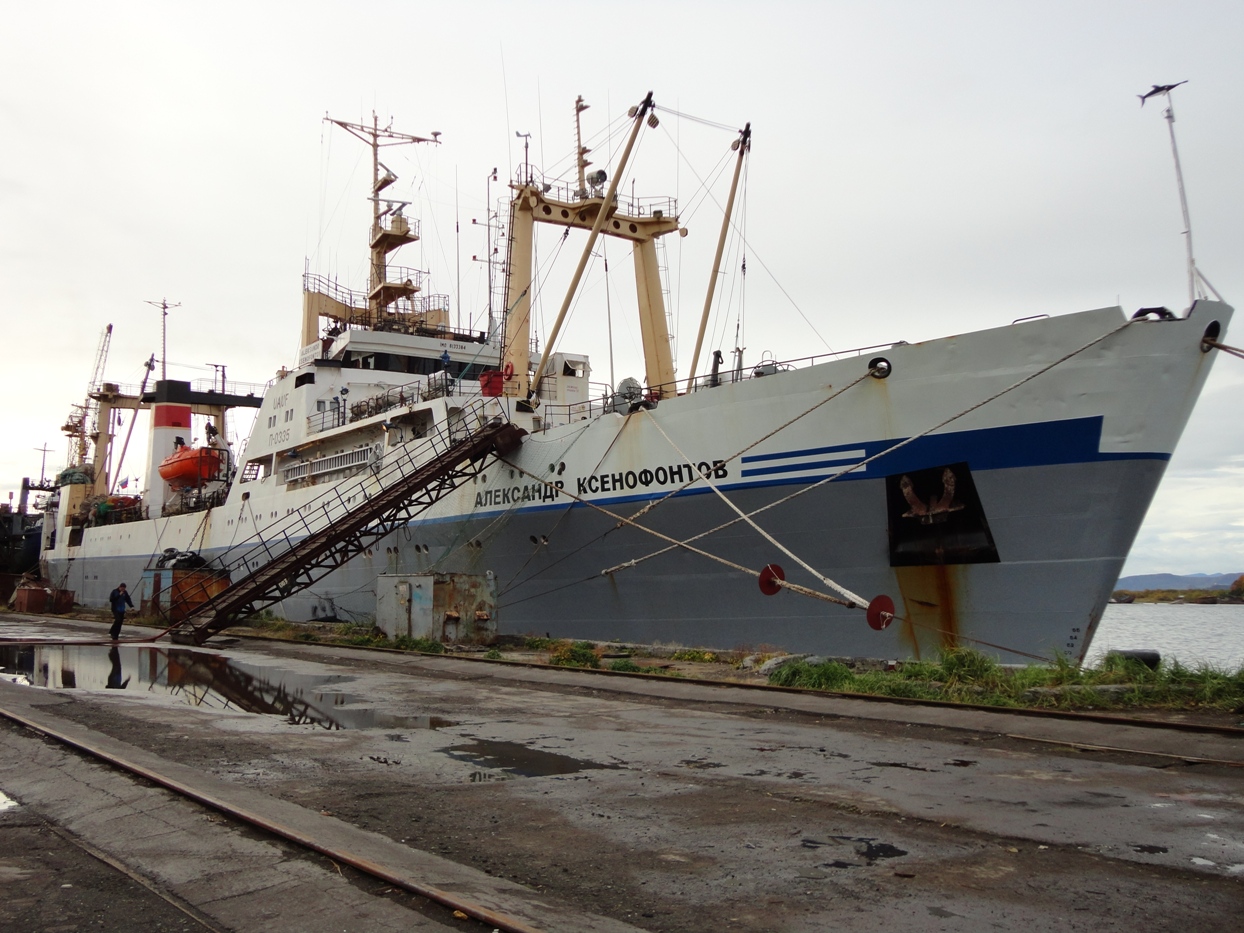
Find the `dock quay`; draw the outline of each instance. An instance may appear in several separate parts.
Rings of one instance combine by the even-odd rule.
[[[816,930],[1236,930],[1244,910],[1244,732],[1232,727],[850,698],[806,691],[768,689],[326,645],[240,639],[194,648],[140,640],[157,632],[132,625],[117,648],[99,644],[100,624],[10,613],[0,616],[0,656],[28,652],[0,678],[0,864],[6,888],[0,920],[4,929],[265,930],[811,931]],[[25,663],[50,686],[41,688],[16,671]]]

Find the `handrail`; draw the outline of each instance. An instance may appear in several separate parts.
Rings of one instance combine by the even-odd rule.
[[[631,404],[648,403],[686,393],[677,391],[684,382],[677,381],[647,388],[641,398],[627,400],[615,392],[609,392],[602,397],[569,404],[542,404],[544,418],[538,430],[544,431],[568,422],[585,420],[615,411],[625,413]],[[738,378],[733,368],[719,371],[716,385],[712,384],[712,373],[697,376],[691,391],[696,392],[755,378],[764,378],[777,373],[812,366],[850,356],[858,356],[868,352],[902,345],[906,341],[897,341],[785,360],[763,359],[746,366]],[[597,383],[589,383],[594,387],[604,385]]]

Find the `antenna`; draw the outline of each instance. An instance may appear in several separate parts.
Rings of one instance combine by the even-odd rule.
[[[51,449],[47,445],[46,440],[44,444],[41,448],[35,448],[34,451],[42,453],[40,477],[40,484],[42,487],[45,483],[45,478],[46,458]]]
[[[167,361],[167,318],[169,309],[180,307],[180,303],[169,304],[166,298],[158,302],[147,300],[145,303],[161,309],[162,313],[161,328],[162,333],[161,354],[161,379],[166,381],[167,377],[166,359]]]
[[[226,390],[226,370],[227,364],[205,363],[213,369],[213,389],[215,386],[217,373],[220,378],[220,391],[223,395]]]
[[[531,175],[529,161],[529,141],[532,134],[515,131],[515,136],[524,140],[524,184],[531,184]]]
[[[1189,307],[1199,298],[1208,297],[1200,287],[1203,282],[1220,301],[1221,297],[1197,268],[1194,256],[1190,216],[1174,128],[1175,118],[1171,93],[1177,87],[1188,82],[1182,81],[1174,84],[1164,85],[1154,85],[1150,91],[1140,96],[1142,108],[1147,98],[1158,96],[1166,97],[1167,105],[1163,115],[1168,124],[1168,128],[1175,169],[1185,236]]]

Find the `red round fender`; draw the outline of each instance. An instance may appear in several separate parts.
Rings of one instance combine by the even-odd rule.
[[[758,582],[762,593],[769,596],[777,594],[781,589],[780,581],[785,581],[784,569],[776,564],[768,564],[760,571]]]
[[[867,609],[867,621],[870,627],[878,631],[883,630],[889,626],[895,618],[895,605],[892,599],[886,595],[879,595],[871,601]]]

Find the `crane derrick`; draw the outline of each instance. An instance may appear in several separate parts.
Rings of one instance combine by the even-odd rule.
[[[84,403],[74,403],[61,430],[70,438],[69,467],[83,467],[87,461],[88,438],[93,438],[98,432],[99,402],[91,396],[97,393],[102,382],[104,370],[109,350],[113,326],[109,323],[102,333],[96,355],[93,370],[88,384]]]

